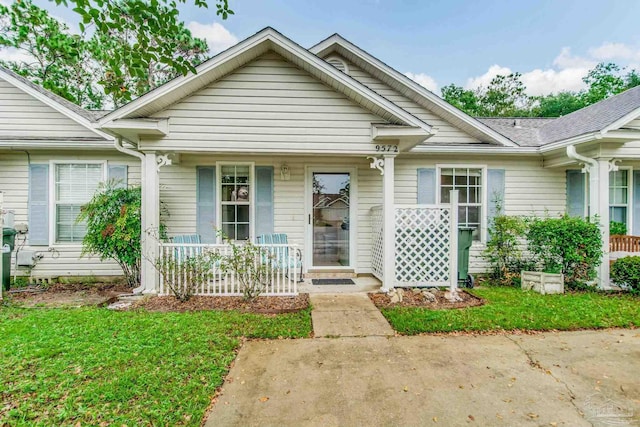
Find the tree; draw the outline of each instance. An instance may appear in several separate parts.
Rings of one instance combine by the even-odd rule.
[[[98,46],[105,45],[112,47],[109,41],[112,37],[124,41],[129,48],[123,51],[116,49],[100,57],[106,72],[101,82],[108,94],[114,94],[119,90],[120,94],[114,96],[123,102],[127,101],[139,94],[124,83],[129,82],[142,91],[152,79],[146,78],[150,70],[157,69],[183,75],[190,71],[194,72],[200,56],[191,57],[184,55],[184,46],[204,47],[184,41],[184,37],[191,37],[190,33],[179,19],[178,5],[190,0],[52,0],[58,5],[73,5],[73,11],[79,15],[81,21],[80,28],[83,33],[91,27]],[[228,0],[215,0],[216,12],[223,20],[234,13],[229,7]],[[207,0],[192,0],[197,7],[208,7]]]
[[[475,91],[465,89],[462,87],[451,84],[447,86],[445,86],[441,89],[442,97],[449,103],[468,114],[475,116],[479,116],[483,115],[481,112],[478,98]]]
[[[102,70],[100,84],[116,106],[129,101],[164,83],[179,74],[187,71],[184,67],[191,69],[203,61],[208,50],[206,41],[193,37],[184,24],[178,20],[178,12],[160,4],[154,9],[137,9],[137,1],[122,0],[118,2],[120,13],[119,22],[121,26],[112,28],[107,32],[96,31],[88,42],[88,48],[92,56],[101,66]],[[143,55],[145,62],[141,63],[136,59],[140,49],[138,24],[152,20],[157,16],[172,17],[170,25],[172,31],[161,31],[151,34],[146,34],[147,51]],[[167,47],[171,47],[171,58],[163,62],[156,53]]]
[[[448,102],[471,115],[488,117],[501,116],[513,116],[530,115],[532,99],[525,94],[526,88],[522,82],[520,73],[514,73],[507,75],[499,75],[494,77],[487,86],[481,86],[472,91],[452,84],[442,88],[442,96]]]
[[[526,116],[530,114],[531,104],[531,98],[525,94],[526,88],[522,82],[520,73],[512,73],[508,75],[498,75],[493,78],[487,87],[480,90],[480,103],[484,111],[486,116]]]
[[[589,105],[600,101],[604,99],[622,92],[627,89],[624,78],[620,74],[620,67],[613,63],[599,63],[596,67],[589,71],[587,75],[581,80],[589,86],[584,96],[586,105]]]
[[[156,1],[148,3],[140,0],[119,0],[103,7],[117,7],[118,15],[101,31],[96,24],[83,24],[83,34],[72,34],[67,26],[49,15],[47,11],[36,6],[29,0],[16,1],[9,7],[0,5],[0,46],[13,47],[27,54],[30,59],[23,61],[4,62],[4,65],[34,82],[79,105],[92,109],[99,109],[108,106],[118,106],[136,97],[178,75],[186,72],[204,60],[208,49],[205,41],[193,37],[182,21],[178,21],[178,11]],[[157,21],[159,16],[168,27],[156,32],[146,22]],[[147,48],[142,49],[141,38],[145,40]],[[164,51],[164,57],[159,56],[158,51]]]
[[[71,34],[68,27],[51,16],[44,10],[36,6],[29,0],[15,2],[10,6],[0,5],[0,46],[12,47],[25,54],[29,59],[22,61],[1,61],[2,65],[25,77],[31,81],[75,103],[89,108],[98,109],[102,107],[104,94],[97,84],[96,67],[87,50],[87,42],[79,35]]]
[[[537,105],[533,110],[533,116],[540,117],[559,117],[571,113],[580,109],[587,105],[584,98],[579,92],[564,91],[556,94],[552,94],[535,98]]]

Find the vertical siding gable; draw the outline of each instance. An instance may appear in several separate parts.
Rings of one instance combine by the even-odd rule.
[[[426,108],[418,104],[400,93],[383,82],[344,58],[337,56],[345,61],[349,70],[349,74],[358,81],[389,100],[430,125],[438,128],[438,133],[429,139],[430,143],[444,142],[465,143],[474,143],[479,142],[479,140],[463,131]]]
[[[269,149],[275,144],[283,144],[299,150],[301,142],[321,144],[323,149],[336,150],[356,149],[371,145],[371,123],[387,123],[384,119],[374,114],[271,51],[164,110],[157,113],[153,117],[169,117],[170,135],[153,142],[155,147],[183,146],[188,143],[192,147],[211,147],[214,140],[217,147],[233,149],[238,147],[238,143],[250,143],[253,147]]]
[[[97,134],[49,106],[5,81],[0,78],[0,137],[13,137],[72,138],[82,137],[89,138],[100,138]]]

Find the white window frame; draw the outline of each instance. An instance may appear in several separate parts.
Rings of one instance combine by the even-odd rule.
[[[442,169],[480,169],[482,174],[481,179],[481,196],[482,200],[480,213],[481,217],[480,240],[472,242],[472,246],[484,245],[487,241],[488,201],[487,176],[488,168],[486,164],[436,164],[436,198],[437,204],[442,204],[441,195],[441,173]]]
[[[69,159],[58,159],[49,161],[49,246],[54,247],[82,247],[82,242],[58,242],[56,239],[56,215],[57,197],[55,181],[56,166],[62,164],[76,164],[81,165],[94,164],[98,164],[102,165],[102,182],[107,181],[108,167],[108,162],[105,160],[91,160]]]
[[[633,225],[633,168],[630,166],[618,166],[618,171],[627,171],[627,204],[625,205],[627,212],[626,225],[628,235]],[[609,187],[607,197],[607,201],[609,202],[611,182],[609,179]],[[613,207],[617,207],[624,206],[619,204],[615,205],[608,204],[609,211],[613,205]],[[609,219],[610,223],[612,220],[610,217]]]
[[[222,174],[221,172],[222,166],[249,166],[249,237],[248,241],[255,242],[255,209],[256,205],[255,196],[255,162],[237,161],[216,161],[216,226],[218,230],[222,230]],[[219,237],[216,238],[220,241]]]

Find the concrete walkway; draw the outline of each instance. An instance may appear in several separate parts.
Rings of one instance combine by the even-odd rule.
[[[394,336],[394,331],[384,317],[365,293],[353,293],[351,294],[310,294],[310,301],[313,308],[312,313],[313,330],[316,337],[351,337],[374,336]]]
[[[206,421],[205,426],[459,426],[463,425],[524,426],[640,426],[640,330],[588,331],[526,335],[460,336],[394,336],[389,326],[365,295],[343,295],[312,295],[312,315],[316,338],[299,340],[249,341],[241,349],[219,396]]]

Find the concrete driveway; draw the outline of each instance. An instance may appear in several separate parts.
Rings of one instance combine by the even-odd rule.
[[[612,330],[524,335],[383,337],[358,337],[249,342],[242,348],[223,388],[223,392],[208,417],[207,426],[391,426],[460,425],[605,426],[640,425],[640,330]]]

